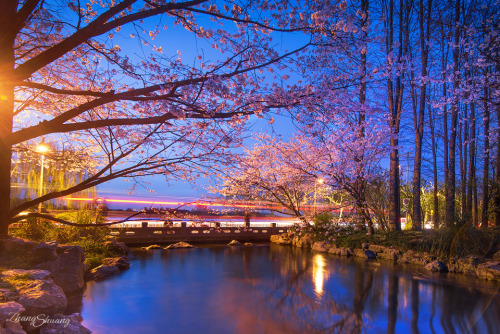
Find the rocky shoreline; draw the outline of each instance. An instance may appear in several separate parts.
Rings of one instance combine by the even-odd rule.
[[[108,246],[113,248],[120,256],[112,258],[105,258],[100,266],[89,271],[85,262],[85,255],[81,246],[60,245],[56,242],[44,242],[37,244],[31,241],[17,238],[9,238],[0,241],[0,250],[3,256],[22,253],[30,254],[32,269],[14,269],[4,270],[0,275],[0,333],[15,334],[35,333],[46,334],[86,334],[92,332],[81,324],[83,319],[79,313],[65,314],[68,304],[68,300],[72,295],[82,293],[85,287],[85,282],[91,280],[100,280],[109,277],[129,268],[129,262],[127,256],[129,251],[125,244],[111,240],[106,242]]]
[[[360,248],[339,247],[335,244],[323,241],[314,241],[312,234],[297,235],[292,232],[288,232],[278,235],[271,235],[271,242],[283,245],[289,245],[301,248],[308,248],[314,251],[341,256],[353,256],[373,260],[381,259],[401,263],[424,266],[426,270],[437,272],[461,273],[482,279],[500,282],[500,251],[494,254],[492,258],[486,258],[472,255],[460,258],[454,257],[447,260],[439,259],[434,255],[429,253],[420,253],[410,250],[404,253],[398,249],[389,246],[385,246],[363,243]]]

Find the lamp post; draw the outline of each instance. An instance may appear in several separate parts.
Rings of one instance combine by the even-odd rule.
[[[323,178],[319,178],[315,181],[314,194],[314,215],[316,215],[317,195],[317,184],[322,184],[324,183],[324,179]]]
[[[41,154],[41,163],[40,176],[39,193],[39,197],[41,197],[43,193],[43,187],[44,169],[45,153],[49,152],[49,147],[45,144],[43,142],[36,147],[36,151]],[[41,202],[39,203],[38,212],[42,214],[42,204]]]

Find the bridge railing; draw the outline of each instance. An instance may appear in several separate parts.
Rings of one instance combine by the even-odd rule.
[[[150,226],[146,223],[142,223],[141,227],[110,227],[111,233],[112,235],[123,238],[132,237],[177,237],[205,237],[228,235],[233,235],[236,237],[239,235],[269,235],[281,233],[288,231],[286,227],[277,227],[275,223],[272,223],[271,226],[265,227],[251,227],[245,226],[241,227],[219,227],[221,226],[210,227],[206,226],[202,227],[189,227],[184,224],[179,227],[173,227],[169,226],[163,227]]]

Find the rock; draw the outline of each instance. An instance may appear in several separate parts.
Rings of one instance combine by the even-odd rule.
[[[153,245],[151,245],[146,247],[142,247],[142,249],[149,250],[159,249],[163,249],[163,247],[159,245],[155,244]]]
[[[47,242],[43,242],[35,246],[32,250],[33,262],[36,263],[40,263],[45,262],[52,261],[56,259],[58,255],[56,250],[58,245],[58,243],[54,241],[49,241]]]
[[[30,252],[36,245],[36,243],[32,241],[24,239],[13,237],[8,237],[10,238],[1,239],[0,242],[0,251],[3,252],[10,252],[14,253],[19,252],[23,252],[27,251]]]
[[[355,256],[364,258],[369,259],[376,259],[377,257],[376,253],[368,249],[355,249],[354,252]]]
[[[16,302],[12,301],[4,303],[0,303],[0,327],[5,327],[5,325],[12,321],[8,321],[8,319],[12,319],[14,315],[24,313],[25,309],[22,305]]]
[[[67,299],[62,289],[51,281],[34,280],[27,283],[19,289],[19,298],[18,302],[26,309],[25,315],[37,315],[39,314],[52,315],[63,312],[67,305]]]
[[[244,246],[252,246],[255,244],[248,242],[244,243]]]
[[[329,254],[332,254],[342,256],[351,256],[355,255],[353,250],[351,249],[353,248],[340,247],[342,248],[330,248],[328,251]]]
[[[426,265],[425,264],[425,269],[435,272],[448,272],[448,268],[447,268],[446,264],[438,260],[434,260],[436,261],[431,262]]]
[[[120,270],[124,270],[129,269],[130,265],[129,261],[128,261],[127,257],[123,256],[119,257],[111,258],[107,258],[103,259],[102,264],[102,265],[111,266],[115,266],[119,268]]]
[[[411,250],[410,250],[403,254],[403,255],[398,261],[405,263],[410,263],[420,265],[424,265],[424,266],[433,261],[436,260],[436,257],[428,253],[417,253]]]
[[[287,233],[289,232],[281,234],[275,235],[271,235],[270,240],[272,242],[278,244],[288,245],[292,244],[294,239],[293,240],[294,234],[292,233]]]
[[[320,252],[328,252],[329,249],[333,247],[327,242],[323,242],[319,241],[313,244],[311,248],[312,248],[312,250]]]
[[[119,254],[127,255],[129,252],[129,248],[122,242],[118,242],[114,240],[110,240],[105,242],[104,245],[108,247],[110,250]]]
[[[87,334],[92,333],[89,329],[85,328],[81,323],[83,319],[79,313],[75,313],[68,316],[59,314],[55,315],[50,318],[51,322],[43,326],[40,330],[40,334]]]
[[[381,246],[377,245],[369,245],[369,249],[376,253],[377,257],[378,258],[379,258],[396,261],[397,260],[402,256],[402,252],[397,249],[390,247]]]
[[[188,243],[184,242],[180,242],[173,244],[169,245],[163,249],[168,249],[185,248],[194,248],[194,246]]]
[[[7,302],[17,300],[18,296],[17,291],[12,291],[11,289],[5,288],[0,288],[0,302]]]
[[[479,264],[477,267],[476,271],[476,275],[481,278],[488,280],[500,281],[500,261],[487,261],[487,262]]]
[[[24,330],[19,322],[7,322],[4,331],[5,334],[26,334],[26,331]]]
[[[236,240],[232,240],[231,242],[226,245],[230,246],[241,246],[241,243]]]
[[[119,273],[121,271],[120,270],[117,266],[113,265],[102,265],[93,269],[88,273],[86,274],[85,278],[88,280],[95,280],[97,281],[102,280],[115,275]]]
[[[51,272],[47,271],[48,270],[33,269],[29,270],[17,269],[11,269],[3,272],[2,273],[2,277],[11,278],[15,277],[16,276],[27,276],[26,279],[33,280],[49,280],[51,277]]]
[[[54,280],[54,282],[62,288],[64,292],[69,293],[75,292],[81,290],[85,285],[84,276],[87,266],[84,262],[85,258],[83,249],[79,246],[64,246],[62,247],[58,247],[57,251],[61,252],[55,260],[38,264],[35,268],[44,269],[50,271]]]
[[[307,233],[300,237],[296,237],[293,239],[293,243],[296,247],[303,248],[309,248],[313,244],[313,240],[311,235]]]
[[[450,259],[448,263],[448,268],[450,272],[463,273],[469,275],[476,275],[476,269],[481,263],[485,262],[484,258],[479,257],[475,256],[468,256],[461,258],[457,258],[455,257]]]

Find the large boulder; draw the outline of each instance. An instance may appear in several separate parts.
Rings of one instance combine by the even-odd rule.
[[[24,239],[13,237],[7,237],[9,238],[0,239],[0,252],[14,253],[21,252],[31,251],[36,245],[36,242]]]
[[[50,323],[48,323],[41,328],[39,333],[42,334],[87,334],[92,333],[89,329],[85,328],[81,323],[83,319],[79,313],[75,313],[70,315],[65,315],[59,314],[55,315],[50,318]]]
[[[54,241],[50,241],[46,242],[43,242],[35,246],[32,250],[33,262],[36,263],[40,263],[52,261],[56,259],[58,255],[56,250],[57,250],[58,243]]]
[[[228,243],[228,246],[241,246],[241,243],[240,242],[236,240],[232,240],[232,241]]]
[[[12,301],[4,303],[0,303],[0,327],[4,327],[10,322],[16,322],[16,318],[20,315],[25,311],[25,308],[20,304],[16,302]]]
[[[329,249],[332,248],[332,244],[331,246],[328,242],[321,241],[317,241],[319,242],[314,242],[311,248],[312,248],[312,250],[320,252],[328,252]]]
[[[40,314],[51,315],[63,312],[67,305],[67,300],[63,290],[50,280],[33,280],[25,283],[19,287],[19,297],[18,301],[26,310],[24,315],[36,315]]]
[[[26,332],[23,328],[19,322],[7,322],[5,328],[0,327],[0,333],[10,334],[26,334]],[[5,331],[2,333],[1,330]]]
[[[332,254],[342,256],[351,256],[355,255],[355,254],[352,248],[342,247],[340,248],[330,248],[328,251],[329,254]]]
[[[60,253],[54,261],[50,261],[38,264],[35,267],[39,269],[44,269],[50,271],[55,282],[58,285],[62,288],[64,292],[69,293],[75,292],[81,290],[84,286],[84,276],[87,266],[84,262],[85,258],[83,249],[79,246],[61,246],[56,249]]]
[[[173,244],[169,245],[163,249],[168,249],[185,248],[194,248],[194,246],[188,243],[184,242],[180,242]]]
[[[48,270],[32,269],[28,270],[20,269],[8,269],[10,270],[3,271],[1,275],[4,278],[14,278],[22,276],[24,278],[22,279],[33,280],[49,280],[51,277],[51,272],[47,271]]]
[[[303,248],[310,248],[314,242],[312,236],[308,233],[307,233],[302,236],[298,236],[293,239],[293,243],[296,247]]]

